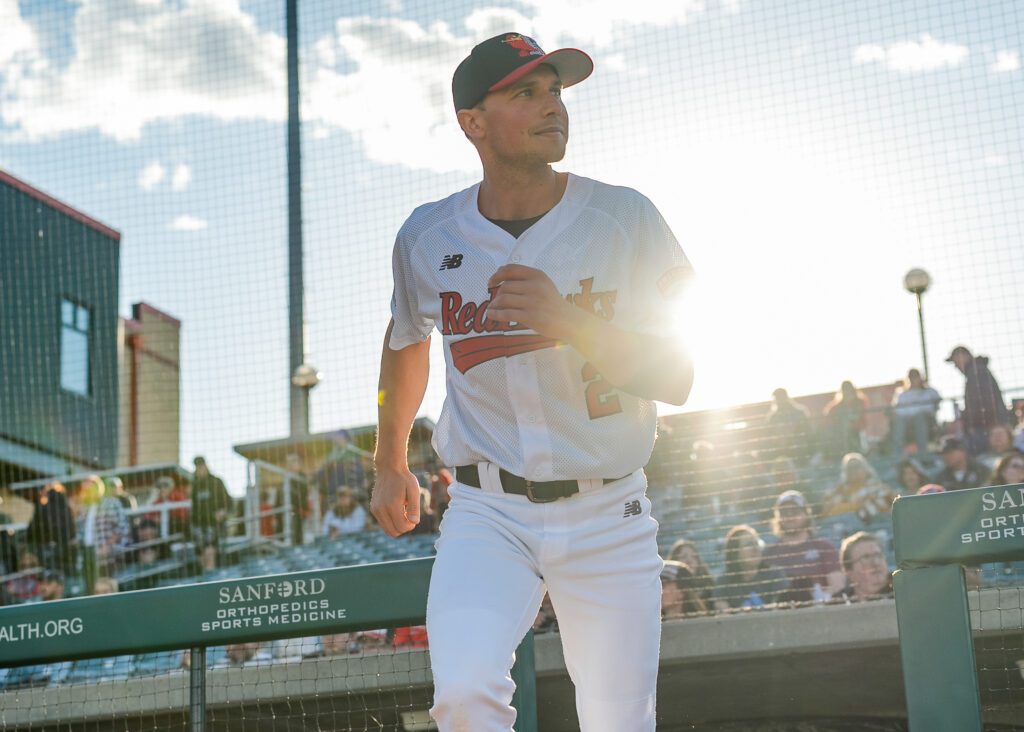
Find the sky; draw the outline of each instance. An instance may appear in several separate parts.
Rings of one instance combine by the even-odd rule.
[[[924,298],[931,382],[946,397],[961,392],[961,377],[943,359],[958,342],[989,356],[1003,387],[1024,396],[1022,202],[1024,198],[1024,74],[1021,65],[1024,12],[1015,0],[888,2],[701,0],[446,2],[301,0],[300,15],[307,360],[324,374],[310,401],[312,432],[374,423],[380,350],[391,293],[390,255],[395,233],[413,208],[478,181],[480,163],[454,121],[450,74],[477,41],[511,28],[531,35],[546,49],[579,46],[595,58],[595,75],[564,94],[571,119],[569,153],[555,168],[638,189],[659,207],[697,269],[697,283],[667,327],[695,353],[697,378],[686,410],[765,400],[778,385],[796,394],[835,390],[844,378],[860,385],[891,383],[922,362],[915,301],[900,285],[907,269],[923,266],[935,282]],[[219,0],[0,0],[0,167],[122,232],[120,312],[142,300],[182,320],[182,462],[203,453],[236,495],[245,489],[245,466],[232,445],[284,437],[288,433],[286,105],[284,2]],[[421,414],[437,418],[443,399],[443,361],[435,337],[431,381]]]

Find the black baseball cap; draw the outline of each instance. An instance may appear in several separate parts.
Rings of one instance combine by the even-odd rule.
[[[572,48],[559,49],[550,53],[545,53],[534,39],[520,33],[506,32],[486,40],[474,47],[469,56],[460,63],[453,76],[452,86],[455,111],[473,107],[490,92],[499,90],[515,82],[542,64],[548,64],[556,70],[564,87],[568,87],[583,81],[592,73],[594,66],[592,59],[583,51]]]
[[[945,360],[948,362],[953,362],[955,358],[958,354],[964,354],[970,357],[971,353],[970,350],[965,346],[961,345],[957,345],[953,349],[949,355]]]

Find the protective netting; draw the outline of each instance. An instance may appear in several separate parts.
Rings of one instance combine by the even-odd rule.
[[[426,399],[412,434],[410,460],[424,490],[423,534],[388,539],[368,515],[380,345],[389,315],[392,241],[410,210],[478,181],[480,163],[454,121],[450,73],[475,42],[509,28],[533,35],[545,49],[577,45],[595,57],[594,77],[564,93],[572,123],[568,157],[555,168],[638,189],[657,205],[694,264],[698,280],[664,324],[693,351],[698,375],[684,411],[661,408],[658,440],[647,473],[664,558],[665,616],[739,615],[887,597],[893,567],[891,500],[933,484],[947,489],[1024,482],[1021,429],[1024,377],[1021,217],[1022,15],[1016,0],[853,4],[830,0],[792,2],[476,3],[301,0],[298,10],[302,127],[303,361],[323,378],[292,386],[296,353],[289,353],[289,175],[286,141],[287,93],[285,2],[216,0],[60,3],[0,0],[0,495],[2,601],[8,604],[430,556],[452,467],[440,465],[429,444],[444,395],[444,370],[437,337]],[[366,657],[353,670],[276,645],[210,679],[211,722],[231,729],[282,718],[325,729],[385,729],[429,704],[423,652]],[[110,720],[143,703],[147,730],[181,725],[188,677],[171,655],[69,663],[3,673],[4,708],[46,714],[43,729],[78,686],[103,681]],[[1001,608],[978,635],[983,697],[992,710],[1020,708],[1017,567],[980,571],[978,601]],[[329,680],[351,676],[391,683],[372,703]],[[296,400],[310,405],[308,435],[289,413]],[[537,630],[557,629],[555,612],[544,605]],[[392,657],[410,662],[404,671],[371,666]],[[903,276],[914,267],[928,271],[929,283]]]
[[[323,635],[309,638],[216,646],[206,649],[206,728],[213,730],[280,729],[337,730],[410,730],[416,721],[425,719],[432,694],[427,654],[421,633],[413,628]],[[5,669],[2,721],[3,729],[94,729],[175,730],[184,728],[189,718],[189,667],[193,656],[185,650]]]

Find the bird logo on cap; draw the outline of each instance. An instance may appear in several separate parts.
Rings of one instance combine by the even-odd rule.
[[[518,34],[509,34],[502,42],[509,45],[513,48],[519,50],[519,57],[526,57],[532,55],[544,55],[544,53],[537,43],[531,38]]]

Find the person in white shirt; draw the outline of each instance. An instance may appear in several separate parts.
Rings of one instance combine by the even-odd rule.
[[[892,403],[891,437],[893,454],[901,457],[904,453],[908,432],[912,435],[916,449],[916,454],[922,455],[927,452],[930,433],[935,420],[941,397],[936,390],[925,384],[918,369],[910,369],[902,387],[895,392]]]
[[[546,53],[529,37],[509,31],[478,44],[455,71],[452,86],[458,124],[481,158],[483,181],[445,199],[418,207],[401,228],[393,252],[392,318],[382,351],[376,472],[371,511],[389,536],[410,532],[421,520],[419,486],[408,465],[408,438],[428,382],[430,337],[435,327],[442,335],[446,362],[446,399],[432,439],[442,464],[456,467],[451,503],[441,522],[426,611],[435,693],[431,713],[441,731],[511,732],[517,714],[510,704],[515,688],[510,676],[515,650],[533,623],[546,590],[557,613],[566,663],[574,683],[581,732],[653,732],[661,622],[661,561],[644,471],[655,441],[656,400],[681,406],[691,390],[694,366],[672,324],[678,297],[693,273],[688,260],[656,206],[637,191],[551,169],[565,155],[570,123],[560,90],[584,80],[594,68],[590,57],[575,48]]]
[[[333,539],[341,535],[360,532],[366,530],[367,518],[367,512],[357,500],[353,489],[348,486],[340,486],[337,491],[335,502],[324,516],[322,527],[322,535]]]

